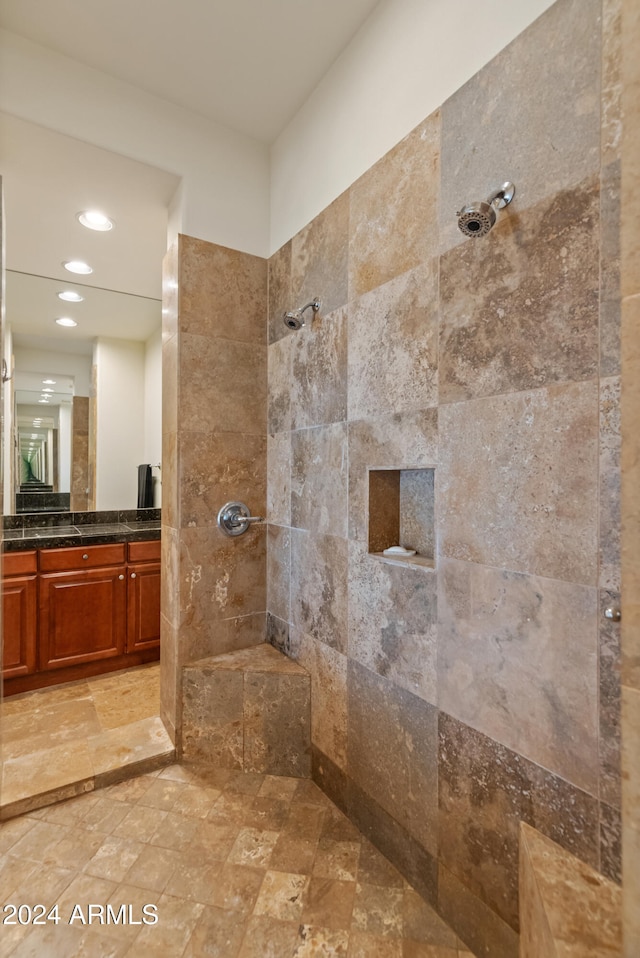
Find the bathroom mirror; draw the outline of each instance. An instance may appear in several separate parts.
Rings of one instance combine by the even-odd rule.
[[[5,515],[17,512],[137,508],[137,465],[148,461],[153,467],[155,492],[153,506],[160,506],[161,394],[161,304],[160,300],[92,287],[84,284],[7,270],[6,279],[5,357],[11,379],[5,389],[7,435],[3,459]],[[57,294],[71,291],[83,298],[77,303],[61,300]],[[56,327],[54,318],[74,318],[77,327]],[[55,498],[31,497],[36,490],[59,495]]]

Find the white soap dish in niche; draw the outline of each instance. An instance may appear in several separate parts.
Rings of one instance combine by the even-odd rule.
[[[410,557],[416,555],[416,550],[412,550],[401,546],[393,546],[383,550],[383,555],[391,557],[402,558]]]

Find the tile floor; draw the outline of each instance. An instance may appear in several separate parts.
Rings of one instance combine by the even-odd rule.
[[[2,777],[0,781],[0,818],[6,818],[47,802],[66,798],[131,775],[133,771],[147,771],[174,758],[173,746],[159,718],[159,663],[141,667],[9,697],[2,702]]]
[[[3,925],[0,929],[0,954],[5,958],[106,958],[158,956],[164,958],[333,958],[472,958],[450,929],[312,782],[304,780],[176,764],[15,818],[0,825],[0,904],[58,906],[59,923]],[[140,923],[145,905],[157,907],[157,924],[96,924],[101,915],[126,916]],[[94,905],[94,922],[86,925],[89,904]]]

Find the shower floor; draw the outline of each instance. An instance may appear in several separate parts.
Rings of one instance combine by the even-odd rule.
[[[45,955],[49,958],[108,958],[158,956],[164,958],[332,958],[472,958],[452,931],[311,781],[303,780],[176,764],[12,819],[0,825],[0,895],[7,919],[6,905],[45,906],[44,925],[32,925],[35,910],[21,909],[15,923],[2,926],[0,950],[3,958]],[[154,905],[157,924],[144,924],[154,916]]]

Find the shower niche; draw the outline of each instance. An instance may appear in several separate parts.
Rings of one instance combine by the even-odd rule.
[[[370,469],[368,475],[369,486],[368,505],[368,551],[372,556],[388,562],[434,568],[435,541],[434,522],[434,468],[409,468],[405,469]],[[407,550],[406,554],[384,552],[399,546]]]

